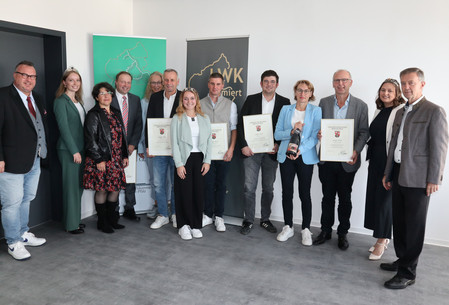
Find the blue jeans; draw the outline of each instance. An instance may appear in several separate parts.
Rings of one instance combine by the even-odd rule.
[[[251,223],[254,223],[255,213],[255,200],[256,196],[255,194],[258,182],[260,169],[262,169],[262,185],[261,208],[261,222],[268,221],[271,213],[271,206],[274,195],[273,194],[273,185],[275,181],[278,162],[272,159],[269,154],[261,153],[243,159],[243,163],[245,172],[244,195],[245,201],[244,220]]]
[[[168,210],[167,199],[167,192],[171,193],[171,214],[176,214],[175,207],[174,192],[173,188],[174,170],[174,162],[172,156],[157,156],[153,158],[153,169],[154,179],[155,195],[158,206],[158,213],[165,217],[169,216]],[[170,179],[170,184],[167,183],[167,179]]]
[[[156,201],[155,187],[154,182],[154,178],[153,161],[154,157],[152,158],[145,156],[145,161],[147,165],[149,176],[149,185],[151,185],[151,198]],[[167,176],[166,183],[166,197],[167,201],[172,199],[171,198],[171,193],[170,186],[172,185],[172,181],[173,177],[169,176]]]
[[[32,168],[27,174],[15,174],[6,172],[0,173],[0,200],[2,207],[1,218],[7,244],[12,244],[22,240],[22,235],[29,230],[28,224],[29,218],[29,212],[30,202],[35,198],[38,186],[40,174],[40,158],[36,158]]]

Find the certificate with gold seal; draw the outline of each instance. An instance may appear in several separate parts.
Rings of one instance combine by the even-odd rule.
[[[321,132],[322,138],[321,138],[320,161],[348,162],[352,160],[354,135],[354,119],[321,119]]]
[[[271,114],[262,114],[258,115],[251,115],[243,116],[243,123],[245,139],[249,147],[253,153],[265,153],[272,152],[274,147],[273,129],[272,122],[272,118]]]
[[[156,119],[147,119],[147,127],[148,141],[149,155],[160,156],[168,156],[172,155],[171,141],[170,134],[171,118],[158,118]]]
[[[211,123],[211,139],[212,147],[211,160],[223,160],[224,156],[228,149],[228,123]]]

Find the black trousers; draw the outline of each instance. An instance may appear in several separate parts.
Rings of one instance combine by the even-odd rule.
[[[426,195],[426,188],[413,188],[400,186],[398,183],[398,178],[401,164],[395,163],[393,170],[392,200],[393,202],[393,233],[395,250],[398,258],[398,275],[410,279],[415,279],[416,275],[416,269],[418,262],[419,256],[422,250],[424,241],[427,214],[430,197]]]
[[[336,194],[338,194],[339,201],[338,208],[338,215],[339,225],[337,229],[337,235],[343,235],[347,234],[350,227],[350,218],[352,210],[351,194],[352,190],[352,186],[356,172],[346,172],[340,162],[326,162],[319,165],[319,176],[322,186],[323,199],[322,200],[321,230],[327,233],[331,233],[334,222],[335,200]]]
[[[196,153],[191,153],[185,165],[186,173],[185,179],[181,179],[177,174],[176,169],[174,175],[174,188],[176,211],[177,228],[181,228],[185,225],[189,225],[193,229],[202,229],[202,217],[204,205],[204,176],[202,176],[201,170],[203,162],[203,154],[198,152]]]
[[[134,207],[136,204],[136,199],[135,195],[136,189],[136,184],[133,183],[129,184],[127,182],[125,192],[125,207],[124,205],[125,210],[130,209],[134,209]]]
[[[312,213],[312,205],[310,191],[313,172],[313,165],[308,165],[304,163],[301,155],[295,160],[291,160],[286,158],[284,162],[280,164],[280,169],[282,188],[282,203],[285,225],[293,226],[293,204],[294,184],[295,174],[298,178],[298,189],[301,202],[302,220],[302,229],[310,228],[311,217]]]

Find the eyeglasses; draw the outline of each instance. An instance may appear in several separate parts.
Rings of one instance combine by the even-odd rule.
[[[311,92],[311,90],[305,89],[307,90],[297,89],[296,88],[296,92],[300,94],[303,94],[301,93],[307,94]]]
[[[30,78],[30,79],[35,80],[37,79],[37,75],[29,75],[29,74],[16,71],[14,73],[20,74],[24,80],[25,79]]]
[[[110,91],[106,92],[101,92],[97,95],[101,96],[108,95],[108,94],[111,95],[114,93]]]
[[[163,83],[159,81],[157,82],[150,82],[151,85],[160,85]]]
[[[346,83],[350,81],[352,81],[352,79],[344,78],[342,79],[334,79],[333,81],[334,83],[338,83],[343,82],[341,83]]]
[[[182,92],[191,91],[189,92],[197,93],[196,89],[194,88],[189,87],[185,88]]]

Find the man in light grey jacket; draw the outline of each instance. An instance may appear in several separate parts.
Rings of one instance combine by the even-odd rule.
[[[322,244],[331,238],[332,228],[334,221],[335,199],[337,192],[339,198],[338,213],[339,225],[337,229],[338,239],[338,246],[341,250],[345,250],[350,246],[346,236],[350,227],[350,219],[352,208],[351,196],[352,186],[356,172],[360,166],[360,154],[369,137],[368,114],[368,107],[362,100],[350,95],[349,90],[353,82],[350,72],[346,70],[337,70],[333,76],[333,86],[335,94],[325,98],[321,99],[319,106],[322,108],[322,119],[354,119],[354,131],[353,154],[350,162],[321,162],[319,165],[319,177],[322,184],[323,197],[322,201],[321,232],[313,242],[314,245]]]
[[[408,102],[403,108],[397,112],[393,126],[391,144],[389,148],[383,182],[384,186],[387,190],[392,189],[394,246],[398,260],[392,263],[384,263],[379,266],[385,270],[398,272],[395,276],[384,284],[387,289],[403,289],[415,282],[418,259],[423,247],[428,206],[431,194],[437,191],[442,181],[448,145],[448,126],[444,109],[426,99],[422,93],[425,84],[423,71],[418,68],[407,68],[400,73],[402,91]]]

